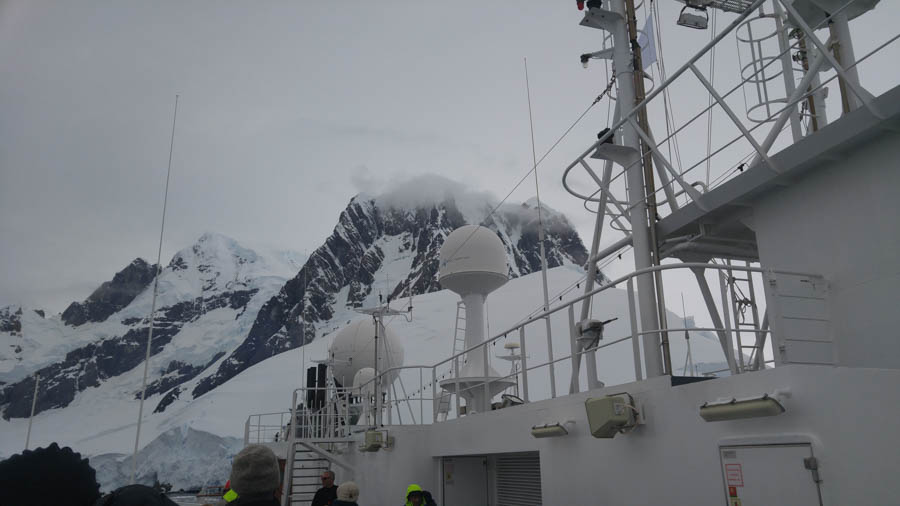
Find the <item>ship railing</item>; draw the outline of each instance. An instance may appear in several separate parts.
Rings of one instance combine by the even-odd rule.
[[[244,439],[244,444],[255,444],[275,442],[286,439],[288,433],[286,429],[290,420],[291,414],[288,410],[284,412],[279,412],[256,414],[250,415],[245,422]]]
[[[682,66],[649,92],[637,105],[617,104],[617,111],[607,131],[565,168],[562,178],[564,188],[579,199],[599,204],[600,210],[616,219],[625,215],[638,204],[613,197],[613,190],[624,188],[624,176],[633,166],[642,166],[647,158],[655,167],[659,183],[640,203],[654,207],[657,215],[664,217],[680,208],[679,201],[692,201],[704,210],[703,194],[760,163],[776,173],[782,170],[768,155],[773,149],[786,146],[823,127],[826,120],[811,113],[816,100],[824,102],[823,96],[843,96],[844,113],[862,106],[876,117],[882,117],[872,94],[861,86],[856,75],[864,62],[873,67],[893,63],[882,51],[900,37],[900,33],[892,34],[864,55],[857,54],[854,62],[842,66],[831,53],[832,39],[822,40],[815,31],[827,27],[858,0],[848,0],[812,27],[801,21],[800,27],[790,32],[784,22],[788,17],[802,20],[790,0],[757,0]],[[772,56],[761,57],[734,81],[722,83],[726,76],[712,72],[707,75],[700,69],[701,59],[709,58],[727,35],[757,19],[771,20],[775,27],[769,43],[777,47]],[[666,105],[666,115],[650,114],[648,121],[665,119],[665,136],[654,137],[652,124],[647,132],[639,123],[639,117],[651,103],[667,102],[672,91],[687,97],[703,97],[698,112],[692,113],[687,121],[677,122],[668,107],[692,107],[690,99]],[[736,114],[738,90],[761,83],[775,84],[780,76],[784,82],[778,98],[763,96],[768,114],[760,118],[741,118]],[[620,165],[613,173],[611,160],[606,157],[602,178],[591,165],[593,156],[604,143],[619,142],[618,134],[624,126],[632,127],[644,148],[614,162]],[[701,140],[709,145],[702,156],[686,160],[692,153],[679,150],[678,137]],[[798,53],[809,55],[805,69],[792,62],[791,57]],[[760,8],[771,1],[774,11],[760,15]],[[589,179],[575,178],[576,168],[584,170]],[[684,74],[694,75],[695,80],[688,82]],[[704,179],[699,174],[705,166],[707,175]],[[785,78],[784,67],[790,68],[790,75]],[[599,186],[588,192],[580,188]],[[764,133],[762,141],[754,135]],[[796,73],[804,75],[798,81]]]
[[[719,341],[721,357],[696,368],[673,365],[673,373],[681,369],[683,375],[736,374],[770,367],[774,361],[771,342],[772,330],[761,320],[752,325],[739,321],[741,309],[737,308],[735,297],[727,291],[728,285],[740,272],[759,286],[772,279],[795,278],[801,282],[825,284],[822,275],[756,267],[709,263],[676,263],[641,269],[613,280],[587,293],[540,312],[478,344],[431,366],[406,366],[387,369],[370,381],[349,391],[352,398],[361,398],[363,392],[373,392],[376,384],[391,385],[392,378],[403,378],[407,385],[419,385],[418,391],[411,388],[401,397],[393,386],[383,394],[382,403],[376,406],[376,425],[429,424],[439,420],[441,401],[447,394],[451,395],[446,420],[464,415],[466,411],[460,396],[468,390],[483,389],[489,394],[493,383],[502,381],[510,385],[501,402],[493,403],[489,409],[500,409],[523,402],[531,402],[599,388],[603,379],[609,386],[644,380],[646,368],[646,346],[662,336],[664,342],[700,334]],[[658,271],[668,273],[686,269],[710,273],[720,280],[721,299],[707,307],[712,325],[673,325],[666,328],[643,330],[638,327],[634,280],[638,276]],[[608,336],[591,347],[579,349],[577,342],[575,306],[591,299],[595,307],[602,306],[604,293],[623,286],[627,302],[627,319],[624,335]],[[485,381],[474,383],[459,376],[464,355],[482,354],[485,364],[492,364],[491,349],[509,338],[517,339],[521,356],[519,367]],[[626,376],[598,370],[591,365],[600,354],[630,344],[630,349],[616,356],[632,362],[632,372]],[[568,328],[569,351],[560,355],[553,350],[554,342],[546,338],[545,319],[561,319]],[[775,298],[764,307],[765,301],[759,300],[755,309],[765,314],[768,309],[777,310]],[[455,385],[449,392],[441,388],[442,383]],[[532,355],[544,355],[537,364],[531,360]],[[368,425],[371,421],[356,421],[357,425]],[[752,344],[742,345],[742,337]]]

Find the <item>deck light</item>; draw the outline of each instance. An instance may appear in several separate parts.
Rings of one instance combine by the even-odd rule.
[[[688,4],[683,7],[677,21],[678,25],[696,29],[707,29],[708,25],[708,14],[705,7],[695,7]],[[696,12],[690,12],[686,10],[690,8]]]
[[[539,425],[532,427],[531,435],[536,438],[540,438],[559,437],[568,435],[568,431],[564,426],[564,424],[570,424],[574,425],[574,421],[567,421],[560,424],[559,422],[550,424]]]
[[[704,403],[699,409],[700,416],[707,422],[733,420],[778,415],[786,411],[784,407],[775,397],[765,394],[760,397],[737,399],[721,400]]]

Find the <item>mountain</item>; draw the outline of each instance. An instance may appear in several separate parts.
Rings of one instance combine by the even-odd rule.
[[[150,281],[156,267],[138,258],[102,285],[87,300],[71,304],[60,317],[27,325],[28,319],[34,320],[38,315],[29,311],[5,309],[2,313],[5,327],[16,328],[25,319],[25,329],[0,334],[0,342],[8,345],[0,354],[0,380],[9,382],[0,387],[0,403],[4,418],[26,417],[30,414],[35,372],[41,376],[35,412],[68,406],[79,393],[138,367],[145,358],[153,291]],[[300,266],[296,254],[263,256],[222,235],[205,233],[195,244],[178,252],[160,275],[151,354],[160,368],[151,373],[148,394],[167,391],[196,376],[242,341],[261,304],[271,297]],[[164,409],[165,403],[159,403],[154,409]]]
[[[313,253],[298,274],[262,307],[245,341],[220,364],[216,372],[200,381],[191,393],[196,398],[217,387],[251,365],[307,342],[354,317],[353,308],[373,305],[381,298],[394,299],[424,294],[440,290],[438,279],[438,253],[447,235],[460,226],[477,222],[496,232],[506,249],[511,279],[541,270],[538,209],[534,202],[496,206],[492,201],[458,203],[455,194],[445,194],[437,201],[415,203],[401,207],[392,195],[373,197],[362,195],[353,198],[338,219],[338,224],[322,246]],[[567,265],[582,267],[587,259],[587,252],[579,236],[563,215],[546,207],[542,207],[547,263],[550,268]]]

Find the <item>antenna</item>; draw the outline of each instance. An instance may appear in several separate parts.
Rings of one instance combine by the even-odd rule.
[[[142,419],[143,407],[145,399],[147,379],[153,334],[156,305],[156,301],[158,292],[158,283],[161,270],[161,252],[165,221],[170,177],[171,173],[172,159],[179,95],[176,94],[169,154],[166,183],[164,195],[164,201],[161,224],[157,263],[149,322],[149,329],[143,375],[140,404],[138,417],[133,456],[132,465],[131,483],[135,483],[137,464],[137,456]]]
[[[542,275],[542,284],[545,312],[549,310],[549,301],[547,275],[547,265],[545,249],[545,237],[542,219],[542,209],[539,191],[539,185],[535,147],[529,79],[528,80],[527,58],[525,58],[524,62],[530,126],[533,161],[533,170],[535,181],[538,220],[540,251]],[[552,346],[552,334],[550,319],[545,317],[548,352],[548,356],[553,357]],[[551,397],[555,397],[556,393],[554,364],[551,362],[549,366]]]

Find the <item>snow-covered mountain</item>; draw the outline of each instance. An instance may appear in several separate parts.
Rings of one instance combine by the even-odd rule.
[[[448,234],[464,224],[481,224],[495,231],[506,248],[510,274],[512,278],[541,270],[540,243],[538,239],[538,209],[534,201],[518,204],[497,205],[489,200],[479,200],[458,191],[428,196],[428,200],[402,200],[394,193],[374,197],[362,195],[353,198],[338,220],[338,224],[322,246],[316,250],[296,276],[285,284],[282,290],[262,307],[246,340],[219,365],[216,372],[200,381],[192,393],[195,398],[215,388],[249,366],[331,331],[355,317],[354,308],[373,305],[383,298],[394,299],[433,292],[441,289],[438,280],[438,252]],[[544,206],[541,217],[545,231],[545,247],[548,266],[583,266],[587,259],[587,252],[577,233],[562,214]],[[435,181],[422,181],[422,188],[434,186]],[[437,186],[447,185],[442,179]]]
[[[45,318],[35,311],[9,308],[0,311],[5,331],[0,333],[0,382],[0,403],[4,418],[26,417],[30,413],[35,372],[41,376],[35,412],[68,406],[80,392],[135,369],[144,359],[149,328],[147,319],[152,305],[152,280],[155,267],[138,258],[82,302],[74,302],[58,317]],[[262,304],[276,293],[302,263],[302,258],[292,253],[259,254],[222,235],[203,234],[195,244],[178,252],[160,274],[152,350],[155,366],[147,392],[168,392],[213,364],[243,340]],[[155,405],[154,409],[164,409],[164,403]]]

